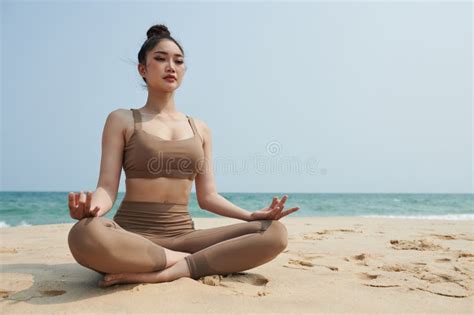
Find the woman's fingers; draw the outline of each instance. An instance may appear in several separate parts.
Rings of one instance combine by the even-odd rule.
[[[281,210],[281,208],[277,206],[275,207],[274,207],[270,213],[270,217],[271,219],[275,219],[280,214]]]
[[[75,193],[71,192],[68,195],[68,204],[70,211],[70,216],[73,218],[77,218],[77,208],[75,200]]]
[[[86,214],[90,214],[90,209],[92,196],[92,192],[91,191],[87,191],[86,195],[85,208],[85,212]]]
[[[285,203],[288,198],[287,194],[286,196],[285,194],[279,202],[278,205],[279,206],[283,209]]]
[[[79,201],[80,193],[78,192],[77,191],[74,195],[74,202],[76,209],[79,205]]]
[[[278,202],[279,201],[277,197],[275,195],[272,200],[272,202],[270,206],[270,208],[276,207],[275,206]]]
[[[79,207],[84,207],[85,202],[86,200],[86,196],[82,190],[79,195]]]
[[[284,203],[285,203],[288,197],[287,195],[284,195],[280,201],[279,201],[275,204],[273,209],[276,210],[273,212],[277,214],[275,215],[278,216],[281,211],[282,211],[284,207]]]
[[[96,217],[98,213],[100,209],[101,208],[97,206],[92,210],[91,209],[90,214],[95,217],[95,215]]]
[[[70,192],[68,195],[68,205],[71,213],[71,217],[78,219],[81,219],[85,217],[93,216],[97,216],[100,210],[100,207],[96,206],[92,210],[91,207],[93,193],[92,191],[88,191],[84,193],[84,190],[79,192]]]
[[[80,191],[78,198],[78,215],[81,219],[82,218],[85,216],[85,207],[86,196],[83,191]]]
[[[80,193],[78,192],[74,194],[74,203],[76,211],[78,210],[79,204]]]
[[[277,197],[278,196],[274,196],[271,203],[268,207],[261,209],[261,211],[270,212],[273,210],[278,203],[279,201]]]
[[[276,196],[274,196],[271,205],[268,207],[271,208],[278,207],[283,208],[283,206],[285,202],[288,197],[287,195],[284,195],[282,199],[281,200]]]
[[[294,212],[295,212],[300,209],[299,207],[296,207],[292,208],[282,212],[278,218],[279,219],[288,215]]]
[[[73,192],[70,192],[68,195],[68,205],[70,210],[75,210],[75,196]]]

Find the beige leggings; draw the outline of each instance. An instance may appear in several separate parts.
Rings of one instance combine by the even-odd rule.
[[[131,221],[127,221],[127,230],[115,221],[104,217],[97,217],[85,218],[77,222],[71,229],[68,235],[68,244],[71,252],[76,261],[83,266],[103,274],[108,273],[118,273],[147,272],[164,270],[167,262],[164,248],[177,251],[187,252],[192,254],[185,257],[192,278],[197,279],[206,275],[225,274],[242,271],[256,267],[272,260],[287,247],[288,236],[286,227],[279,220],[261,220],[239,223],[208,229],[194,229],[194,224],[180,232],[175,230],[171,236],[165,233],[149,232],[154,230],[146,227],[145,221],[138,213],[131,210],[130,204],[121,205],[118,212],[126,210],[126,214],[134,213],[130,217],[140,223],[139,229],[133,227]],[[142,205],[143,209],[157,209],[156,203]],[[173,210],[177,207],[167,207]]]

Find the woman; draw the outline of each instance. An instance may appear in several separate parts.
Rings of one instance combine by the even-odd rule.
[[[205,275],[224,274],[246,270],[264,264],[274,258],[287,247],[287,229],[278,219],[300,209],[296,207],[283,211],[287,196],[280,198],[274,197],[269,206],[256,211],[250,212],[238,207],[218,194],[215,187],[211,156],[212,145],[211,132],[204,122],[177,111],[174,99],[174,92],[181,84],[186,69],[183,50],[164,25],[154,25],[147,32],[147,38],[138,54],[138,71],[147,85],[148,97],[146,104],[140,109],[118,109],[108,114],[103,133],[99,182],[95,192],[69,193],[69,206],[71,217],[79,220],[71,229],[68,236],[68,244],[73,256],[78,263],[104,275],[104,279],[99,282],[99,286],[105,287],[118,283],[151,283],[172,281],[182,277],[197,279]],[[248,221],[210,229],[196,229],[188,211],[189,196],[194,179],[196,180],[196,196],[200,207],[217,214]],[[112,207],[116,199],[122,165],[126,175],[126,192],[124,198],[112,220],[103,217]]]

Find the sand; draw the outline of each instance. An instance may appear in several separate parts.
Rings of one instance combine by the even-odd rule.
[[[268,263],[246,271],[224,276],[209,276],[196,280],[183,278],[167,283],[114,285],[108,288],[98,288],[97,283],[101,275],[76,263],[67,246],[67,233],[73,224],[61,224],[6,228],[0,229],[0,259],[1,263],[0,300],[0,314],[49,313],[115,313],[119,314],[132,313],[268,313],[431,313],[474,313],[474,221],[455,221],[342,217],[323,217],[301,218],[288,216],[280,220],[288,227],[289,244],[285,251]],[[207,228],[242,222],[228,218],[194,218],[197,228]]]

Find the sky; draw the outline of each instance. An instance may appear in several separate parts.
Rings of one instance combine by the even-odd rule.
[[[210,127],[213,139],[214,173],[218,192],[399,193],[473,193],[473,125],[472,2],[391,1],[209,2],[13,1],[1,1],[1,174],[0,191],[69,191],[94,190],[97,184],[101,154],[101,136],[107,114],[119,108],[140,108],[146,103],[147,93],[137,69],[137,55],[149,27],[155,24],[165,24],[184,49],[187,71],[181,86],[174,92],[178,111],[202,120]],[[124,191],[125,176],[122,171],[119,191]]]

